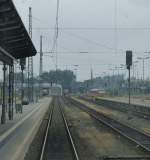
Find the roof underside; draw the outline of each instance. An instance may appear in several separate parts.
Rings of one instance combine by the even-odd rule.
[[[17,59],[22,58],[24,58],[36,55],[36,50],[24,25],[12,1],[13,0],[0,0],[0,47],[1,47],[5,50],[12,56]]]

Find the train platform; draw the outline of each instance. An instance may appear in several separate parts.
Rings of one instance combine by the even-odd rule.
[[[40,99],[38,103],[27,105],[23,107],[23,112],[22,114],[18,113],[16,114],[14,111],[14,120],[10,121],[9,121],[7,117],[7,121],[6,124],[2,125],[0,123],[0,156],[3,160],[7,160],[11,159],[15,160],[19,159],[21,160],[23,156],[26,152],[43,118],[43,117],[49,106],[51,99],[50,97]]]
[[[138,98],[132,97],[131,98],[131,104],[143,106],[150,107],[150,99],[143,98],[142,96],[142,98],[136,97]],[[114,101],[119,102],[128,103],[128,97],[102,97],[102,99]]]

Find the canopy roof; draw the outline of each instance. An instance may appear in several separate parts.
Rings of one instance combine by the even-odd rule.
[[[0,0],[0,47],[2,47],[8,54],[16,59],[24,58],[32,56],[35,56],[37,52],[25,27],[14,5],[12,1],[13,0]]]

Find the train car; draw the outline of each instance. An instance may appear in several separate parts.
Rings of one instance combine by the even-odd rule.
[[[50,85],[49,83],[42,83],[41,87],[41,91],[40,91],[42,96],[48,96],[49,95]]]
[[[42,89],[42,96],[48,96],[49,94],[49,90],[47,89]]]
[[[50,86],[50,91],[49,92],[51,96],[62,96],[62,86],[60,85],[53,84],[55,85]]]
[[[92,89],[88,92],[88,96],[93,97],[104,97],[106,93],[104,89]]]

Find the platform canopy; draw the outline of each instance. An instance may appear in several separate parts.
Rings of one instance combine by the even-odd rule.
[[[9,57],[7,58],[13,58],[17,59],[24,58],[32,56],[35,56],[37,52],[27,31],[17,11],[12,1],[13,0],[0,0],[0,60],[1,60],[5,59],[1,57],[2,54],[6,54],[4,55]]]

